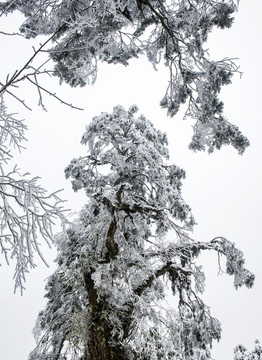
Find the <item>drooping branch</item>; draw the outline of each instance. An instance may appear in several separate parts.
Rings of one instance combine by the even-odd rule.
[[[16,260],[15,283],[15,289],[19,288],[23,290],[23,283],[25,280],[25,275],[29,269],[35,267],[33,254],[36,252],[47,266],[47,264],[41,252],[38,237],[42,237],[50,247],[49,242],[54,240],[52,229],[57,220],[61,221],[62,225],[66,224],[65,210],[62,207],[64,201],[60,199],[56,192],[46,196],[46,191],[37,184],[37,178],[27,180],[23,174],[20,178],[19,172],[15,170],[12,175],[4,176],[0,176],[0,222],[1,226],[0,233],[0,246],[5,255],[7,262],[9,257]]]
[[[15,289],[19,288],[23,291],[26,273],[35,266],[34,254],[37,253],[44,263],[47,265],[39,244],[39,238],[43,238],[48,245],[53,241],[53,229],[56,222],[60,221],[64,227],[66,223],[65,210],[63,206],[64,201],[60,198],[57,191],[50,194],[38,184],[38,177],[30,178],[28,173],[21,173],[16,165],[12,171],[7,170],[7,166],[12,157],[12,147],[20,151],[24,149],[23,143],[26,139],[25,133],[27,128],[24,121],[16,119],[13,114],[8,114],[2,97],[1,95],[0,112],[0,250],[3,254],[7,263],[12,259],[16,260],[15,276]]]

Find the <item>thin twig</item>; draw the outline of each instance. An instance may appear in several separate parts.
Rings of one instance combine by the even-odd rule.
[[[2,31],[0,31],[1,36],[2,35],[9,36],[20,36],[24,37],[24,35],[19,33],[9,33]]]
[[[19,71],[15,71],[15,72],[8,82],[0,89],[0,94],[4,92],[6,89],[8,87],[17,81],[18,78],[21,74],[28,66],[33,60],[36,56],[46,44],[52,40],[63,27],[64,25],[61,27],[50,37],[39,47],[26,63]]]
[[[70,107],[73,109],[81,110],[82,112],[83,108],[80,108],[75,106],[71,104],[66,102],[60,98],[54,93],[52,93],[48,90],[38,84],[28,77],[27,76],[27,80],[31,82],[33,84],[38,88],[43,91],[47,93],[51,96],[55,98],[57,100],[61,102],[61,103]]]
[[[22,100],[14,94],[8,90],[6,89],[5,88],[5,92],[12,96],[18,101],[25,107],[29,110],[32,111],[32,109],[27,105],[26,104],[24,100]],[[4,86],[3,85],[0,81],[0,85]],[[1,90],[0,92],[1,94]]]

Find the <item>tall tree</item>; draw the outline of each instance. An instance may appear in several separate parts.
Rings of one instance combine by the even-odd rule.
[[[204,47],[209,32],[215,27],[224,29],[230,27],[233,21],[232,15],[237,9],[237,0],[218,1],[192,0],[161,1],[157,0],[61,0],[50,1],[44,0],[11,0],[0,2],[0,17],[18,9],[26,18],[19,31],[27,38],[33,38],[44,34],[48,38],[39,46],[21,69],[6,77],[5,81],[0,81],[0,97],[11,95],[28,108],[27,103],[16,95],[16,87],[23,81],[29,81],[37,88],[39,95],[39,103],[45,109],[42,97],[45,92],[73,108],[74,106],[64,101],[46,87],[40,80],[40,75],[51,74],[58,76],[61,82],[65,81],[72,86],[83,86],[88,82],[94,83],[97,75],[98,61],[128,65],[128,60],[145,54],[155,68],[162,61],[169,69],[170,76],[166,92],[160,104],[165,108],[170,116],[174,116],[182,104],[187,104],[186,115],[195,118],[194,132],[190,148],[195,151],[207,149],[211,153],[215,148],[220,149],[223,144],[231,144],[242,154],[249,143],[236,126],[229,123],[223,115],[223,103],[217,98],[222,86],[230,83],[232,75],[239,70],[231,59],[216,61],[210,59]],[[17,262],[17,284],[21,285],[22,274],[28,270],[28,265],[33,266],[32,248],[37,248],[37,242],[28,236],[32,233],[35,240],[36,233],[26,219],[28,206],[21,199],[27,196],[22,187],[30,187],[29,193],[34,192],[37,204],[40,200],[42,208],[43,190],[36,186],[35,179],[30,181],[16,173],[18,187],[14,187],[14,176],[11,180],[8,172],[2,172],[3,187],[8,177],[12,184],[8,182],[8,198],[2,190],[3,201],[13,197],[19,205],[23,213],[18,232],[14,230],[15,209],[8,203],[8,209],[1,211],[4,231],[1,244],[2,250],[7,255],[6,241],[11,241],[11,250],[16,258],[23,260]],[[59,216],[58,207],[45,209],[44,214],[55,214]],[[35,65],[34,60],[46,53],[50,58],[44,58],[42,64]],[[51,235],[41,226],[40,230],[46,239]],[[51,59],[55,68],[45,68]],[[13,132],[16,132],[18,121],[13,121]],[[4,115],[7,111],[1,101],[1,111]],[[20,203],[14,193],[19,188]],[[9,225],[11,212],[13,215],[11,228]],[[40,220],[42,214],[35,218]],[[9,234],[5,234],[9,226]],[[2,148],[6,145],[1,143]]]
[[[42,46],[39,51],[48,53],[55,64],[53,74],[73,86],[83,86],[88,82],[94,83],[96,79],[98,62],[117,63],[127,65],[129,60],[145,54],[155,68],[162,60],[169,69],[169,79],[167,88],[160,105],[167,109],[168,115],[173,116],[178,112],[181,104],[187,104],[186,117],[191,117],[196,120],[192,140],[189,146],[195,151],[207,148],[209,153],[225,144],[231,144],[242,154],[249,143],[236,126],[227,121],[223,113],[223,104],[218,97],[221,87],[230,83],[233,74],[238,72],[238,68],[232,59],[211,60],[204,46],[209,34],[214,27],[229,28],[233,22],[232,14],[237,10],[238,0],[209,1],[203,0],[177,0],[173,1],[145,0],[57,0],[53,1],[41,0],[11,0],[0,3],[0,13],[5,14],[18,9],[27,17],[20,30],[28,38],[33,38],[39,35],[49,35],[48,45],[51,39],[55,45],[48,49]],[[3,84],[1,91],[5,91],[10,84],[26,79],[35,84],[40,91],[44,90],[34,78],[43,71],[31,69],[29,73],[16,73]]]
[[[117,105],[112,114],[104,113],[94,119],[87,127],[81,142],[88,147],[87,155],[78,159],[73,159],[65,171],[67,178],[71,178],[74,191],[84,188],[88,201],[75,225],[58,238],[57,271],[49,278],[46,289],[47,306],[39,315],[35,331],[38,340],[36,349],[30,354],[30,360],[64,359],[93,360],[129,360],[211,359],[210,351],[213,340],[219,340],[221,332],[220,322],[211,316],[209,308],[200,297],[204,289],[205,277],[201,266],[197,265],[196,259],[201,251],[211,250],[226,258],[225,272],[234,277],[234,285],[237,289],[243,285],[249,287],[253,286],[254,276],[244,268],[243,254],[231,243],[222,237],[217,237],[207,243],[194,240],[189,236],[194,223],[190,208],[183,199],[181,193],[182,180],[185,176],[184,171],[175,165],[168,165],[167,136],[153,127],[152,123],[143,116],[136,117],[137,107],[133,106],[127,111]]]

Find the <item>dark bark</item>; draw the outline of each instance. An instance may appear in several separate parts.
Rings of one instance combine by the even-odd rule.
[[[85,274],[84,278],[88,295],[89,317],[90,324],[89,328],[88,345],[88,354],[86,354],[83,360],[127,360],[124,350],[120,345],[113,345],[112,341],[114,340],[113,338],[111,329],[106,316],[107,313],[106,310],[107,307],[106,300],[102,298],[97,296],[97,291],[94,286],[94,282],[92,278],[92,272],[90,272]]]
[[[90,327],[90,332],[88,344],[90,360],[128,360],[123,349],[120,345],[114,345],[110,342],[114,339],[112,339],[112,332],[109,325],[107,320],[102,314],[103,308],[103,304],[99,303],[93,308],[91,312],[92,319],[92,323]]]
[[[109,263],[109,262],[117,256],[119,249],[118,251],[118,246],[114,239],[114,237],[116,229],[116,221],[114,217],[110,224],[107,235],[106,242],[106,247],[105,262]]]

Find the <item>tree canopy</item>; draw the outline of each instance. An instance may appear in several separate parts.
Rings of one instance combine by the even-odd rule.
[[[17,73],[4,84],[1,91],[5,91],[11,83],[26,79],[35,84],[39,90],[44,90],[35,80],[34,76],[47,72],[59,77],[60,81],[75,86],[83,86],[87,83],[95,83],[99,62],[128,65],[129,60],[144,54],[156,69],[160,62],[169,68],[169,77],[166,91],[159,105],[167,109],[168,116],[174,117],[182,104],[186,104],[185,117],[192,117],[195,121],[192,140],[189,146],[194,151],[207,149],[212,152],[226,144],[233,145],[241,155],[249,144],[247,138],[243,136],[236,126],[231,124],[223,114],[223,103],[218,97],[221,87],[230,83],[233,74],[238,72],[238,68],[232,59],[227,58],[216,60],[211,60],[204,46],[209,34],[214,27],[222,29],[231,27],[233,20],[232,14],[237,10],[238,0],[217,1],[193,0],[160,1],[156,0],[83,0],[29,1],[21,0],[0,2],[0,11],[4,14],[18,9],[25,15],[25,21],[19,29],[26,38],[33,38],[39,35],[46,35],[50,37],[45,45],[50,44],[50,39],[55,44],[48,49],[43,45],[39,48],[39,52],[47,52],[54,63],[54,68],[45,70],[41,67],[24,74]]]
[[[194,222],[189,206],[182,199],[181,190],[182,180],[186,175],[177,165],[168,165],[167,136],[156,129],[143,115],[136,117],[137,107],[133,106],[127,111],[117,105],[112,114],[104,113],[94,119],[87,127],[81,142],[87,146],[87,155],[71,161],[65,171],[67,177],[71,178],[74,191],[84,188],[88,201],[75,225],[57,239],[58,245],[57,269],[48,281],[46,289],[47,305],[44,311],[40,312],[35,331],[38,341],[36,349],[31,353],[30,360],[42,359],[117,360],[126,359],[211,359],[210,351],[213,340],[220,339],[221,329],[219,321],[212,317],[208,307],[199,296],[204,290],[205,277],[201,266],[195,261],[201,251],[211,250],[226,258],[225,272],[234,277],[235,288],[243,286],[251,287],[255,277],[244,268],[243,254],[231,243],[223,237],[216,237],[207,243],[194,240],[189,236]],[[172,306],[166,301],[173,294]]]
[[[128,111],[117,105],[112,114],[102,113],[88,125],[81,142],[88,147],[87,156],[72,160],[65,172],[67,178],[71,178],[74,191],[84,189],[88,199],[76,222],[57,238],[58,255],[56,272],[49,278],[46,288],[47,307],[39,314],[35,330],[37,345],[29,360],[69,359],[88,360],[211,359],[212,342],[220,338],[221,328],[219,321],[212,317],[209,308],[200,297],[204,290],[205,274],[196,260],[201,251],[210,250],[225,258],[225,266],[218,263],[219,269],[233,276],[235,288],[243,286],[252,287],[255,276],[245,269],[243,253],[224,237],[218,236],[207,242],[195,241],[191,236],[194,220],[189,205],[182,199],[181,188],[185,172],[175,165],[168,165],[167,136],[159,131],[143,116],[136,117],[137,107],[133,105]],[[39,103],[44,108],[41,96],[44,92],[70,106],[40,83],[40,75],[51,74],[73,87],[82,86],[96,81],[99,62],[128,65],[129,60],[145,55],[156,70],[161,62],[170,70],[166,91],[160,103],[170,117],[176,116],[181,106],[185,105],[185,117],[194,118],[193,135],[189,148],[194,151],[206,150],[210,153],[224,145],[231,145],[242,155],[249,143],[236,126],[231,124],[223,113],[223,103],[218,96],[223,86],[231,83],[232,76],[239,71],[233,59],[211,60],[205,47],[209,33],[216,27],[222,29],[231,27],[238,2],[233,0],[173,0],[103,0],[11,0],[0,3],[0,17],[18,9],[26,18],[19,32],[28,39],[44,35],[45,39],[21,69],[1,81],[0,130],[0,163],[1,249],[8,261],[10,252],[17,259],[16,286],[21,286],[28,268],[33,266],[33,251],[40,253],[37,237],[39,233],[47,240],[52,239],[53,218],[64,220],[60,205],[61,201],[55,193],[49,196],[36,182],[36,178],[29,180],[16,169],[8,173],[3,165],[10,157],[7,141],[21,150],[26,126],[6,110],[3,97],[9,94],[28,107],[15,93],[15,87],[23,81],[30,81],[39,92]],[[235,360],[241,360],[260,356],[260,346],[256,345],[255,349],[250,355],[242,345],[235,349]],[[49,55],[40,66],[33,65],[34,59],[45,54]],[[167,300],[172,295],[173,305]]]

